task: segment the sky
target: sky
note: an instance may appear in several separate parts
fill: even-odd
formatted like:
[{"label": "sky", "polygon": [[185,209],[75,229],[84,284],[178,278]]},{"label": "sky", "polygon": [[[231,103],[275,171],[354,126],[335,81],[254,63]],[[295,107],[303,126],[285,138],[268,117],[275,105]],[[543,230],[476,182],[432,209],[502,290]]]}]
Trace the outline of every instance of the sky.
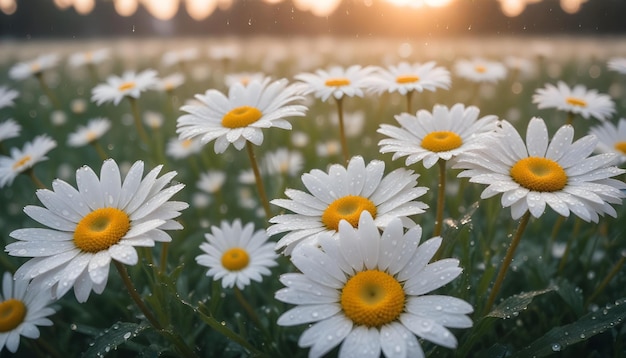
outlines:
[{"label": "sky", "polygon": [[427,36],[498,35],[576,34],[595,35],[626,33],[626,0],[0,0],[0,38],[81,38],[118,36],[241,35],[271,34],[276,35],[393,36],[400,37]]}]

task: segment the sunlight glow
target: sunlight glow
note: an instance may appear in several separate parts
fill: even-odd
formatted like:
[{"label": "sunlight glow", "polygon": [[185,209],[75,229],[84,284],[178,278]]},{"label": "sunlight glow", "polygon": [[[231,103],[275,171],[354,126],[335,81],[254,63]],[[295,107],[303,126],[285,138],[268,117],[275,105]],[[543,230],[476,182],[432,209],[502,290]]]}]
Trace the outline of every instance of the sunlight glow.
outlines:
[{"label": "sunlight glow", "polygon": [[160,20],[168,20],[174,17],[178,11],[180,0],[142,0],[143,4],[151,15]]},{"label": "sunlight glow", "polygon": [[11,15],[16,11],[17,7],[15,0],[0,0],[0,11],[7,15]]},{"label": "sunlight glow", "polygon": [[442,7],[448,5],[454,1],[452,0],[385,0],[393,5],[400,6],[406,6],[415,8],[419,8],[424,6],[433,7]]},{"label": "sunlight glow", "polygon": [[75,9],[79,14],[84,15],[88,14],[94,9],[95,5],[95,0],[74,0],[73,4]]},{"label": "sunlight glow", "polygon": [[327,16],[333,13],[341,3],[341,0],[293,0],[294,5],[298,10],[311,12],[313,15],[323,17]]},{"label": "sunlight glow", "polygon": [[138,5],[138,0],[114,0],[114,6],[116,11],[120,16],[127,17],[132,15],[137,11]]},{"label": "sunlight glow", "polygon": [[587,2],[587,0],[560,0],[560,5],[563,10],[567,13],[572,14],[577,13],[580,9],[583,3]]},{"label": "sunlight glow", "polygon": [[216,9],[218,5],[218,0],[185,0],[185,7],[187,12],[194,20],[199,21],[204,19],[211,15]]}]

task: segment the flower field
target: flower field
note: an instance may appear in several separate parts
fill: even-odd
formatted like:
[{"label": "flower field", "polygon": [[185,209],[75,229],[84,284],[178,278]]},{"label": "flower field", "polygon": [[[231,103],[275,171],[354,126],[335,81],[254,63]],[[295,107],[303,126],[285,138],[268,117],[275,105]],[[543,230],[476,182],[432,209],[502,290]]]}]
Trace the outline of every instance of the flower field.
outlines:
[{"label": "flower field", "polygon": [[296,357],[544,357],[618,357],[626,355],[626,246],[625,240],[626,154],[626,47],[622,38],[524,37],[406,40],[383,38],[225,38],[133,39],[4,42],[0,54],[0,226],[5,249],[0,259],[4,277],[0,301],[0,356],[37,357],[228,357],[251,356]]}]

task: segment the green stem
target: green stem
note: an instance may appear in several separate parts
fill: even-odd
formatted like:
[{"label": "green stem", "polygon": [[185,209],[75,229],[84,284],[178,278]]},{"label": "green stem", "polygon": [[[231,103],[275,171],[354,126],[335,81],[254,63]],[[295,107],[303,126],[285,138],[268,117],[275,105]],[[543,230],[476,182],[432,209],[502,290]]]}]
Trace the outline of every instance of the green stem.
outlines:
[{"label": "green stem", "polygon": [[258,316],[252,307],[247,301],[240,290],[236,287],[234,287],[234,291],[236,299],[243,308],[247,313],[259,330],[263,332],[265,331],[264,327]]},{"label": "green stem", "polygon": [[252,145],[249,141],[246,141],[246,147],[247,151],[255,178],[256,185],[260,200],[263,206],[266,217],[268,220],[272,217],[270,205],[266,194],[262,179],[259,168],[256,161],[255,156]]},{"label": "green stem", "polygon": [[95,149],[98,154],[103,161],[109,158],[111,157],[106,153],[106,152],[100,143],[96,140],[93,141],[89,143],[95,148]]},{"label": "green stem", "polygon": [[510,245],[504,258],[487,302],[484,311],[485,315],[489,312],[498,294],[509,267],[512,261],[517,247],[521,240],[524,231],[530,219],[530,213],[528,210],[521,218],[518,226]]},{"label": "green stem", "polygon": [[413,90],[409,90],[406,95],[407,109],[407,113],[412,114],[412,97],[414,92]]},{"label": "green stem", "polygon": [[112,260],[122,279],[122,280],[132,299],[153,327],[159,331],[163,329],[161,325],[148,308],[145,304],[131,281],[125,266],[121,263],[115,260]]},{"label": "green stem", "polygon": [[59,101],[56,97],[55,95],[47,85],[43,77],[43,74],[44,73],[40,72],[35,74],[35,76],[40,84],[41,89],[50,101],[55,110],[61,110],[62,108]]},{"label": "green stem", "polygon": [[343,114],[343,98],[341,98],[336,100],[337,104],[338,116],[339,127],[340,133],[340,140],[342,148],[342,152],[344,160],[347,163],[350,159],[345,132],[345,128]]},{"label": "green stem", "polygon": [[626,261],[626,256],[622,255],[620,259],[613,267],[609,273],[598,286],[593,293],[586,302],[586,305],[589,305],[597,296],[601,294],[610,281],[614,278],[614,276],[618,274]]},{"label": "green stem", "polygon": [[127,96],[131,107],[131,111],[134,119],[135,126],[142,141],[146,146],[149,145],[149,140],[141,120],[141,117],[137,102],[135,98]]},{"label": "green stem", "polygon": [[160,257],[160,273],[164,273],[167,267],[167,258],[168,254],[169,242],[164,242],[162,246],[162,249]]},{"label": "green stem", "polygon": [[442,230],[443,216],[444,205],[445,197],[446,173],[446,160],[439,159],[438,163],[439,169],[439,176],[438,191],[437,204],[435,224],[433,236],[440,236]]},{"label": "green stem", "polygon": [[27,169],[24,173],[28,175],[37,187],[37,188],[42,189],[47,189],[46,185],[42,184],[44,183],[35,175],[34,170],[31,166],[31,168]]},{"label": "green stem", "polygon": [[559,263],[558,271],[559,275],[565,267],[569,254],[572,245],[579,233],[581,224],[582,224],[582,220],[578,218],[576,218],[573,230],[569,237],[568,242],[567,240],[566,248],[561,259]]},{"label": "green stem", "polygon": [[573,120],[575,116],[576,115],[572,112],[568,112],[567,115],[566,124],[571,125],[573,124]]}]

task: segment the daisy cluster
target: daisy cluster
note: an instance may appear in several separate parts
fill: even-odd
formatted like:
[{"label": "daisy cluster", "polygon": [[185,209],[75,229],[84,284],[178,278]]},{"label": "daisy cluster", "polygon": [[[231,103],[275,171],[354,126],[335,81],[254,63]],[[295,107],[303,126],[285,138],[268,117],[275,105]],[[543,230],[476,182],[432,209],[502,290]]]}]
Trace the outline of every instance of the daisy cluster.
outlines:
[{"label": "daisy cluster", "polygon": [[[4,272],[0,302],[0,349],[27,356],[241,356],[318,357],[543,356],[555,351],[593,356],[619,356],[626,333],[622,330],[626,253],[623,245],[626,147],[625,49],[600,50],[595,42],[514,40],[525,46],[510,46],[511,42],[443,43],[422,48],[371,39],[360,44],[336,39],[307,40],[225,39],[206,45],[193,41],[112,41],[87,49],[70,45],[37,49],[12,45],[21,60],[0,65],[0,143],[0,222],[6,246],[0,263]],[[583,44],[595,57],[572,59],[569,55]]]}]

